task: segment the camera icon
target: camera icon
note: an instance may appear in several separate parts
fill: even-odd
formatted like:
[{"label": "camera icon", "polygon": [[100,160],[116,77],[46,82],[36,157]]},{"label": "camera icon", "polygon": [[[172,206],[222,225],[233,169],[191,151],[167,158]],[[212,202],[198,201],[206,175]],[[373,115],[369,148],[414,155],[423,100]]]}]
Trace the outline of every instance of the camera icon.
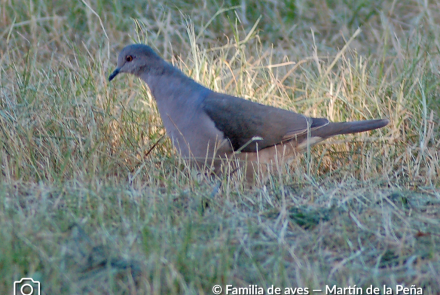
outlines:
[{"label": "camera icon", "polygon": [[14,290],[13,295],[40,295],[40,283],[39,281],[35,281],[31,278],[21,278],[21,280],[19,281],[14,281]]}]

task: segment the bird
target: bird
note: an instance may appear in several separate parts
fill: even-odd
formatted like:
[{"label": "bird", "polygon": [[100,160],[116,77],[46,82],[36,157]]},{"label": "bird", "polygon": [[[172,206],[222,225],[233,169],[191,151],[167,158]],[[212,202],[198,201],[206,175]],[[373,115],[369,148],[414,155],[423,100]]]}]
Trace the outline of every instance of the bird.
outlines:
[{"label": "bird", "polygon": [[247,181],[252,182],[259,166],[277,162],[281,158],[288,158],[308,147],[336,135],[356,133],[382,128],[389,123],[389,119],[381,119],[344,122],[331,122],[325,118],[313,118],[291,111],[250,101],[245,99],[214,91],[202,85],[186,75],[180,70],[160,57],[150,46],[143,44],[132,44],[123,48],[118,56],[117,67],[109,76],[109,82],[122,73],[131,74],[140,78],[147,84],[156,102],[166,133],[181,156],[200,168],[211,167],[214,174],[221,175],[225,173],[224,164],[233,162],[233,171],[244,167]]}]

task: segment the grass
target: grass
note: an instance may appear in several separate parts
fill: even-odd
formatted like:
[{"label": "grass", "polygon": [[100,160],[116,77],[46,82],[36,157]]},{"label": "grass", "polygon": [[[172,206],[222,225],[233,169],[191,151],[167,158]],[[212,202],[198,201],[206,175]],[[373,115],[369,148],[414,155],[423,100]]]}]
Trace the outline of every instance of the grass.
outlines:
[{"label": "grass", "polygon": [[[404,285],[423,288],[423,294],[440,294],[440,237],[439,222],[440,196],[439,83],[440,5],[433,1],[408,0],[400,1],[234,1],[171,1],[69,1],[64,3],[44,0],[18,1],[0,0],[0,165],[0,294],[12,294],[14,281],[26,276],[41,281],[42,294],[212,294],[212,286],[306,287],[311,290],[335,285],[342,288],[355,285],[361,288]],[[387,117],[392,122],[382,130],[331,139],[296,158],[267,181],[249,190],[238,177],[221,179],[221,188],[190,170],[174,151],[168,138],[160,140],[165,133],[153,99],[144,83],[126,75],[109,84],[106,79],[115,67],[117,52],[132,41],[147,43],[197,81],[217,91],[237,95],[255,101],[337,121]]]}]

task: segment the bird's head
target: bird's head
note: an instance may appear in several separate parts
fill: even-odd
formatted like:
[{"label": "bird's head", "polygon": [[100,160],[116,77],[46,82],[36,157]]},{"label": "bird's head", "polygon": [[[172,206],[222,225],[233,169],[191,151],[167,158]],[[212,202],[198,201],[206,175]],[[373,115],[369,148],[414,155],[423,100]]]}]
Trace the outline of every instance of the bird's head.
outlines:
[{"label": "bird's head", "polygon": [[163,60],[160,56],[155,53],[152,48],[146,45],[142,44],[133,44],[126,47],[119,53],[117,67],[114,71],[109,77],[109,81],[113,80],[119,73],[129,73],[139,77],[143,74],[151,72],[163,68],[162,64]]}]

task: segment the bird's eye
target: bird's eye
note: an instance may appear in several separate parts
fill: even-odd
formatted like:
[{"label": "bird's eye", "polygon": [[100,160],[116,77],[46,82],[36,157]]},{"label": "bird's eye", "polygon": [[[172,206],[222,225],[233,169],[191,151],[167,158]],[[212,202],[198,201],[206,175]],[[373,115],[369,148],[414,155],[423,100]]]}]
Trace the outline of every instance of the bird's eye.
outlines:
[{"label": "bird's eye", "polygon": [[126,60],[127,62],[131,62],[133,59],[134,58],[130,55],[128,55],[127,57],[126,55]]}]

